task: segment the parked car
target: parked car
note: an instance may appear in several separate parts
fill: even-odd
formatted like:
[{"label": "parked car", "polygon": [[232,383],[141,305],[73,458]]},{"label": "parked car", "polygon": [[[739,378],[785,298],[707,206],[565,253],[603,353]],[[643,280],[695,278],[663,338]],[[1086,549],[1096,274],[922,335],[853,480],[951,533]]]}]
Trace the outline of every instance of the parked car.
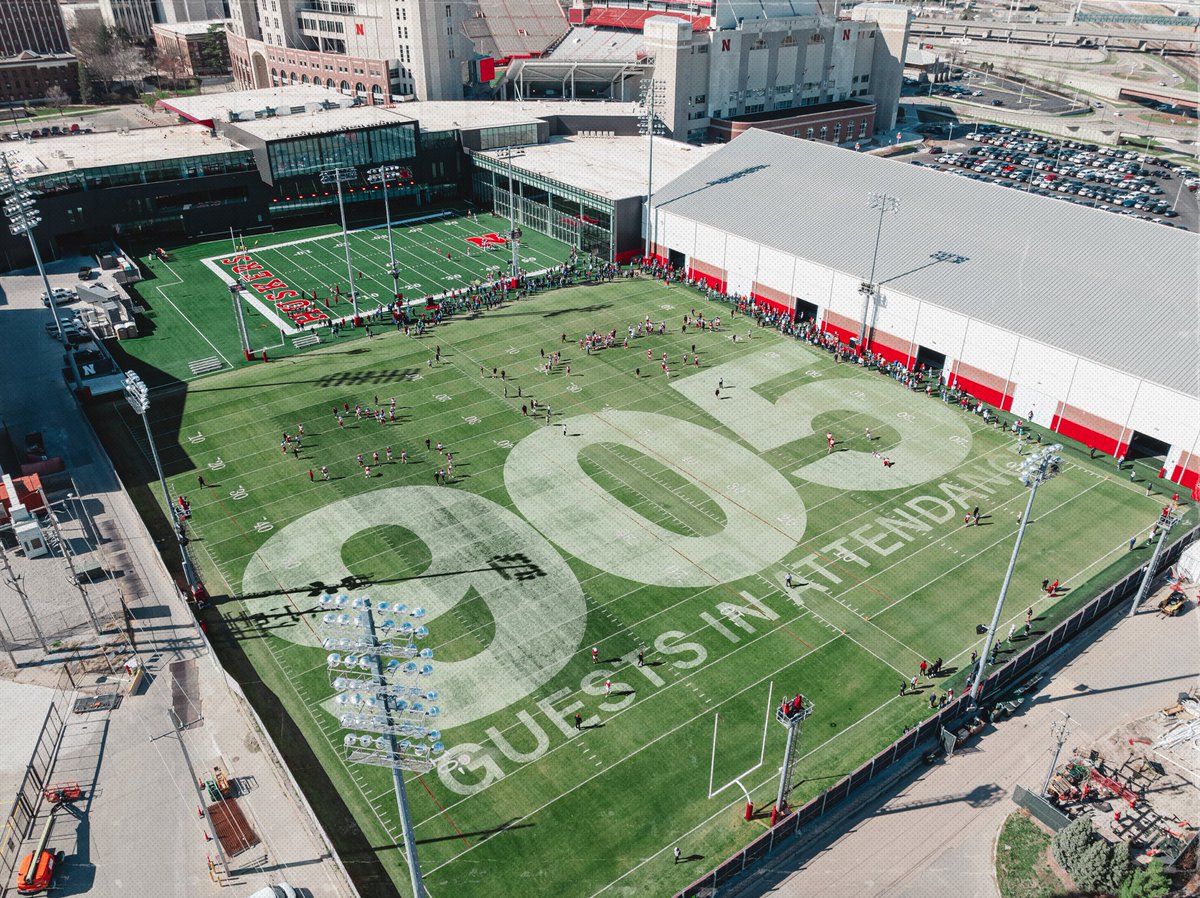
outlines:
[{"label": "parked car", "polygon": [[[52,288],[52,294],[55,304],[65,304],[77,301],[78,297],[74,291],[60,287]],[[43,292],[40,297],[43,305],[48,308],[50,304],[47,294]]]}]

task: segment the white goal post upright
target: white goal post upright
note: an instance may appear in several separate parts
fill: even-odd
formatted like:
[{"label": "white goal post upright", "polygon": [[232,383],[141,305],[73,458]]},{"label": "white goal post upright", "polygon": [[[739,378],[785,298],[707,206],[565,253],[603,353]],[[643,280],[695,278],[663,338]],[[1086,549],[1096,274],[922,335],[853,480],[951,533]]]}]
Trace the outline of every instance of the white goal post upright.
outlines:
[{"label": "white goal post upright", "polygon": [[719,712],[714,714],[714,726],[710,768],[710,774],[708,798],[712,799],[730,787],[736,785],[742,790],[746,800],[746,820],[751,819],[753,808],[751,796],[741,780],[761,767],[765,760],[765,751],[773,701],[773,681],[769,686],[767,706],[760,749],[760,757],[757,763],[717,789],[713,790],[713,779],[714,779]]}]

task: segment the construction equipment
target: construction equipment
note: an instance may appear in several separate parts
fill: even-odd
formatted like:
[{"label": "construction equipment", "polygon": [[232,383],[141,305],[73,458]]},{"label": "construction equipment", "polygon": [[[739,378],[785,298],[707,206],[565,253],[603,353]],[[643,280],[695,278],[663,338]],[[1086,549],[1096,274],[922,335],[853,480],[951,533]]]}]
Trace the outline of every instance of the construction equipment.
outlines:
[{"label": "construction equipment", "polygon": [[46,849],[54,821],[54,816],[52,812],[48,819],[35,849],[23,858],[18,868],[16,885],[19,894],[33,894],[49,889],[52,884],[57,865],[61,860],[61,855]]},{"label": "construction equipment", "polygon": [[72,802],[78,800],[82,797],[82,790],[78,784],[73,782],[56,785],[46,787],[43,791],[44,798],[51,804],[54,805],[64,802]]}]

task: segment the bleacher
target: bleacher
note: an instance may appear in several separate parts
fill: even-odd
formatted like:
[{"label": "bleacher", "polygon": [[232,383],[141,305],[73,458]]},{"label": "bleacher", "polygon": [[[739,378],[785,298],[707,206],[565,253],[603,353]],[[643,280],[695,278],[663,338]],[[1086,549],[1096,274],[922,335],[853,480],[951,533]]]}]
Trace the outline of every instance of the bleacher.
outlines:
[{"label": "bleacher", "polygon": [[652,17],[662,15],[686,19],[692,22],[693,31],[704,31],[709,29],[711,20],[709,16],[695,16],[680,12],[612,7],[597,7],[590,10],[586,20],[586,25],[614,28],[624,30],[642,31],[645,21]]}]

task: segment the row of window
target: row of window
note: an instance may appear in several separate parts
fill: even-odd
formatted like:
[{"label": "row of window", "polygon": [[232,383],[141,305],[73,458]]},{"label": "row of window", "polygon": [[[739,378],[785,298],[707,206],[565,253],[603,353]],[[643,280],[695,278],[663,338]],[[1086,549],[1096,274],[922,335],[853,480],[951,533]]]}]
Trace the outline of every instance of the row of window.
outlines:
[{"label": "row of window", "polygon": [[315,173],[334,165],[366,166],[410,159],[416,154],[416,126],[412,122],[366,130],[298,138],[268,145],[268,154],[274,178],[288,177]]},{"label": "row of window", "polygon": [[[841,122],[834,124],[832,135],[832,142],[841,144],[843,131]],[[858,138],[865,138],[869,121],[865,119],[858,123]],[[849,120],[845,132],[845,139],[849,140],[854,138],[855,121]],[[829,139],[829,127],[822,125],[815,139],[825,141]],[[804,139],[814,140],[814,127],[807,127],[804,132]],[[801,129],[792,130],[792,137],[801,137]]]},{"label": "row of window", "polygon": [[300,20],[301,27],[306,29],[340,34],[344,33],[344,27],[343,22],[312,19],[301,15]]},{"label": "row of window", "polygon": [[243,151],[195,158],[154,160],[136,164],[113,165],[100,168],[67,171],[39,178],[30,178],[27,183],[33,192],[39,194],[52,194],[83,190],[93,190],[140,184],[208,177],[248,171],[256,169],[252,153]]}]

